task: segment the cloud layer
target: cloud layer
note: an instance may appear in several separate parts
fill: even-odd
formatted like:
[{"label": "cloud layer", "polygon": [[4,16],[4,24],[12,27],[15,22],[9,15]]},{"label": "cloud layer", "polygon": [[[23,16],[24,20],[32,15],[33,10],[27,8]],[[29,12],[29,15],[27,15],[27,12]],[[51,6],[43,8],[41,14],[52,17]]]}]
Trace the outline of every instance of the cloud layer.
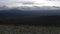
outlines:
[{"label": "cloud layer", "polygon": [[[9,7],[13,7],[22,6],[36,6],[34,5],[39,6],[59,6],[60,8],[60,1],[58,0],[42,0],[44,1],[38,0],[0,0],[0,7],[5,5]],[[35,3],[37,2],[42,2],[40,3]]]},{"label": "cloud layer", "polygon": [[11,6],[16,5],[14,6],[25,4],[32,4],[34,3],[30,0],[0,0],[0,6],[7,5]]},{"label": "cloud layer", "polygon": [[60,1],[60,0],[47,0],[50,1]]}]

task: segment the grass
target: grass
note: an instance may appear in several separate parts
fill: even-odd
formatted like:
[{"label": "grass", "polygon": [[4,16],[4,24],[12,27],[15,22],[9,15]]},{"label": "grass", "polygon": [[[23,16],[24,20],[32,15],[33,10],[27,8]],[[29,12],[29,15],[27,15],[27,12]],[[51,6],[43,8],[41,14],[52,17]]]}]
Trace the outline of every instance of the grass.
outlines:
[{"label": "grass", "polygon": [[[59,23],[60,23],[60,17],[59,16],[55,17],[55,16],[52,17],[52,16],[51,17],[49,16],[48,17],[44,17],[45,16],[41,17],[41,18],[40,17],[36,17],[36,19],[34,17],[32,21],[32,18],[31,18],[31,21],[30,18],[28,19],[19,20],[19,19],[4,19],[0,21],[0,34],[60,34],[60,24]],[[51,24],[58,24],[58,26],[53,26],[53,25],[51,26],[46,25],[46,24],[50,24],[51,23]],[[26,25],[18,25],[19,23],[26,24]],[[27,24],[37,24],[37,25],[27,25]],[[46,26],[42,26],[42,25],[40,25],[42,23],[42,24],[45,24]],[[15,24],[14,26],[13,24]],[[57,22],[55,23],[55,22]],[[10,23],[12,23],[10,24]],[[4,24],[6,24],[4,25]],[[37,26],[37,25],[39,25]],[[39,18],[40,18],[40,19]],[[43,19],[42,18],[43,18]],[[53,19],[52,19],[53,18]],[[12,21],[11,21],[12,20]],[[26,21],[26,22],[25,22]],[[46,22],[46,23],[45,23]],[[8,23],[8,24],[7,23]],[[2,24],[2,25],[1,25]],[[12,25],[11,24],[12,24]],[[17,24],[17,25],[16,24]],[[59,26],[59,27],[58,26]]]},{"label": "grass", "polygon": [[0,34],[60,34],[60,27],[52,26],[44,26],[40,25],[40,26],[28,25],[21,25],[17,26],[13,25],[0,25]]}]

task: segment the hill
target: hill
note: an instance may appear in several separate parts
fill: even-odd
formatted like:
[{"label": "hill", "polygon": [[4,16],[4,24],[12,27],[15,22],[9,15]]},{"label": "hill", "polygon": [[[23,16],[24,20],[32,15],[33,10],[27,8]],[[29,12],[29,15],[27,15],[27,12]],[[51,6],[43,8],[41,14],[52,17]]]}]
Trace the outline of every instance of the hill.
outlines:
[{"label": "hill", "polygon": [[8,10],[1,10],[0,13],[0,23],[3,24],[59,24],[60,20],[60,10],[46,10],[34,11],[24,11],[16,9],[12,9]]}]

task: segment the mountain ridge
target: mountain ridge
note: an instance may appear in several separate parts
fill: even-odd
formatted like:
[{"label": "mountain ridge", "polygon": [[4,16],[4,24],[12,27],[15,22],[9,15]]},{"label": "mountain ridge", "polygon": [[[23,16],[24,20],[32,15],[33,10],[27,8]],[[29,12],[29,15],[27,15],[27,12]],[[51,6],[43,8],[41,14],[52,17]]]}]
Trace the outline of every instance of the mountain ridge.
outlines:
[{"label": "mountain ridge", "polygon": [[30,6],[24,6],[16,7],[12,7],[2,6],[1,8],[0,6],[0,10],[5,10],[14,9],[25,10],[31,10],[29,11],[34,10],[60,10],[60,7],[54,6],[44,6],[40,7],[38,6],[34,6],[28,7]]}]

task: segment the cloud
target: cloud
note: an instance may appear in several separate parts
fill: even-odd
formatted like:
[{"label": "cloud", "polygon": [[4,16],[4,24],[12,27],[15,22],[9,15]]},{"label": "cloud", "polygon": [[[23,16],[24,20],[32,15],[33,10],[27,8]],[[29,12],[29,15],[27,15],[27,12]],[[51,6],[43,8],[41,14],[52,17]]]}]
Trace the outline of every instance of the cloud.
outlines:
[{"label": "cloud", "polygon": [[18,2],[16,3],[26,4],[30,5],[28,4],[34,4],[34,2]]},{"label": "cloud", "polygon": [[0,5],[3,5],[1,6],[5,5],[9,5],[15,3],[15,1],[9,0],[0,0]]},{"label": "cloud", "polygon": [[50,1],[60,1],[60,0],[47,0]]},{"label": "cloud", "polygon": [[[4,6],[13,7],[24,6],[28,5],[27,6],[33,5],[32,6],[36,5],[37,7],[37,5],[40,6],[60,6],[60,2],[57,0],[50,0],[45,2],[41,1],[44,3],[35,3],[34,1],[30,0],[0,0],[0,7],[6,5]],[[53,1],[54,1],[54,2],[53,3]]]},{"label": "cloud", "polygon": [[30,0],[0,0],[0,6],[6,5],[11,6],[15,5],[16,7],[18,3],[20,6],[21,4],[25,5],[28,4],[26,5],[35,4]]}]

